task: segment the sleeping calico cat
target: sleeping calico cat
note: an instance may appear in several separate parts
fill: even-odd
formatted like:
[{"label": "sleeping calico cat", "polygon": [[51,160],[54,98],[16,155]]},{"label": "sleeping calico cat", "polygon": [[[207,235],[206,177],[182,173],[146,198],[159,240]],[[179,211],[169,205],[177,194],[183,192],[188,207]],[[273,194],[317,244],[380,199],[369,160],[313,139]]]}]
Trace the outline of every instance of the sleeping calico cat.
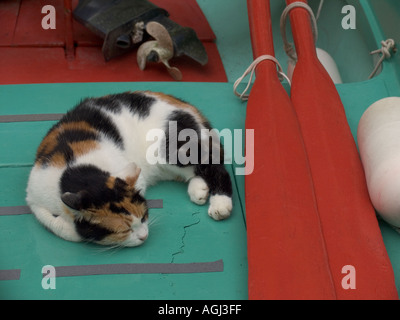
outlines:
[{"label": "sleeping calico cat", "polygon": [[[195,152],[198,162],[183,163],[177,155],[185,142],[177,138],[180,132],[186,129],[190,129],[198,134],[198,147],[211,144],[211,137],[202,135],[203,129],[211,130],[210,124],[194,106],[168,95],[147,91],[143,92],[129,92],[84,100],[52,127],[41,143],[37,151],[35,163],[30,175],[27,188],[27,202],[37,219],[57,236],[70,241],[89,241],[104,245],[136,246],[141,244],[148,238],[148,210],[144,196],[147,187],[161,180],[172,180],[189,181],[188,190],[191,201],[202,206],[210,195],[209,215],[217,221],[229,217],[232,209],[232,188],[230,178],[223,164],[223,151],[220,152],[220,163],[211,160],[214,147],[208,148],[209,161],[204,161],[204,152]],[[166,152],[161,152],[156,156],[166,158],[154,164],[150,164],[146,156],[149,146],[157,143],[160,151],[166,148]],[[148,141],[147,134],[152,129],[164,130],[165,135],[163,141]],[[170,122],[175,124],[176,132],[170,132]],[[176,162],[168,161],[173,158],[178,159]]]}]

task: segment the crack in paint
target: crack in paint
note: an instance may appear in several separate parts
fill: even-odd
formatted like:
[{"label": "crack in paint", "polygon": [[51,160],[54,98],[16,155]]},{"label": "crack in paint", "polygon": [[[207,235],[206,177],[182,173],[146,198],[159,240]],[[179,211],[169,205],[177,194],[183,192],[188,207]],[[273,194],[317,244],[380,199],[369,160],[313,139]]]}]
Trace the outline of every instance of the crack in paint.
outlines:
[{"label": "crack in paint", "polygon": [[[196,221],[188,225],[183,227],[184,231],[181,240],[181,246],[178,251],[172,254],[172,256],[171,263],[175,263],[174,262],[176,255],[183,254],[184,252],[185,242],[185,238],[187,234],[187,229],[191,228],[191,227],[200,223],[200,219],[198,216]],[[193,214],[192,212],[192,217],[196,217],[195,216],[200,214],[200,212],[194,212]]]}]

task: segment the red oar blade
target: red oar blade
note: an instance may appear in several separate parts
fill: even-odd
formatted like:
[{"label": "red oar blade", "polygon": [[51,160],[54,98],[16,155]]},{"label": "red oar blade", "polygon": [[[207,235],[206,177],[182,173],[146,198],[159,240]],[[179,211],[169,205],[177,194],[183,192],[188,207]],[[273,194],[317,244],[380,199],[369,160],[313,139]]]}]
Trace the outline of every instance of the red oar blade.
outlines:
[{"label": "red oar blade", "polygon": [[[319,220],[310,172],[298,121],[293,107],[287,94],[278,79],[275,63],[271,61],[262,61],[257,68],[257,76],[251,92],[247,107],[246,129],[254,130],[254,172],[246,177],[246,211],[248,242],[249,284],[249,299],[332,299],[336,297]],[[248,5],[253,47],[255,58],[265,54],[274,55],[269,2],[262,0],[249,0]],[[246,157],[249,157],[250,149],[247,145]]]},{"label": "red oar blade", "polygon": [[[309,14],[302,8],[295,8],[289,13],[298,59],[292,80],[291,99],[297,113],[310,165],[319,214],[337,295],[339,299],[397,299],[398,297],[394,281],[394,275],[382,238],[376,217],[368,195],[364,173],[354,139],[351,133],[340,97],[331,79],[319,61],[316,55]],[[287,0],[288,5],[296,0]],[[349,275],[346,270],[354,270]]]}]

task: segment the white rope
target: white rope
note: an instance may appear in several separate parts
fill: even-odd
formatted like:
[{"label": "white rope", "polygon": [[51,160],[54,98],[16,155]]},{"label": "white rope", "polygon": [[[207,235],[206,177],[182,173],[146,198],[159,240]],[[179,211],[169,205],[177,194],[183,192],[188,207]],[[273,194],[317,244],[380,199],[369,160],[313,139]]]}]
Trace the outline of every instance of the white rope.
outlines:
[{"label": "white rope", "polygon": [[[284,44],[284,49],[286,53],[293,61],[297,61],[297,56],[295,50],[294,45],[287,40],[286,29],[286,25],[287,17],[290,11],[295,8],[303,8],[307,10],[310,15],[311,20],[312,24],[312,29],[314,37],[315,44],[317,43],[318,35],[317,19],[315,17],[313,11],[310,6],[305,3],[298,1],[296,1],[286,7],[282,13],[280,21],[280,29],[282,37]],[[319,10],[322,9],[322,2]]]},{"label": "white rope", "polygon": [[[290,79],[287,77],[278,61],[274,56],[268,55],[262,55],[253,61],[252,63],[247,69],[241,77],[235,81],[233,88],[234,94],[239,97],[242,101],[247,101],[249,97],[249,94],[246,94],[251,84],[252,80],[255,70],[259,63],[260,63],[265,60],[269,60],[275,62],[278,68],[278,74],[288,81],[289,85],[291,85]],[[242,81],[250,72],[250,77],[247,85],[245,89],[242,93],[237,93],[237,88]]]},{"label": "white rope", "polygon": [[385,59],[387,59],[391,58],[391,50],[394,49],[395,45],[395,41],[392,39],[388,39],[386,40],[381,42],[382,46],[381,48],[371,52],[370,54],[372,55],[381,53],[382,55],[368,79],[372,79],[376,74]]},{"label": "white rope", "polygon": [[315,16],[317,21],[318,21],[322,10],[324,4],[324,0],[320,0],[320,2],[317,12]]}]

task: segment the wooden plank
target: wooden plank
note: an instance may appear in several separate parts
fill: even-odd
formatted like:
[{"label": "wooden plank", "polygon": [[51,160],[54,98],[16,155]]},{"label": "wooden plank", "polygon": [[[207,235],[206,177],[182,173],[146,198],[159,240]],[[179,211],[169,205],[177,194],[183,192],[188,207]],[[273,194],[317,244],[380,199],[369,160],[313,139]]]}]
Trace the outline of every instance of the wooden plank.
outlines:
[{"label": "wooden plank", "polygon": [[13,44],[13,39],[15,28],[17,23],[21,0],[5,0],[0,2],[0,46],[9,46]]},{"label": "wooden plank", "polygon": [[[120,57],[105,63],[100,47],[76,47],[76,59],[69,61],[65,59],[64,48],[21,48],[1,47],[0,52],[0,84],[54,83],[61,82],[110,82],[133,81],[173,81],[164,65],[155,63],[148,64],[145,70],[141,71],[137,65],[135,52]],[[227,77],[215,43],[206,42],[205,46],[209,57],[208,65],[203,66],[186,57],[177,58],[170,61],[170,65],[179,67],[183,75],[183,81],[194,82],[227,82]]]},{"label": "wooden plank", "polygon": [[[18,18],[18,20],[13,39],[13,46],[20,46],[43,47],[56,47],[54,46],[63,47],[65,44],[65,33],[66,29],[65,22],[63,0],[38,0],[32,1],[22,0]],[[42,8],[46,5],[53,5],[56,11],[56,29],[42,29],[42,19],[47,15],[42,13]]]}]

